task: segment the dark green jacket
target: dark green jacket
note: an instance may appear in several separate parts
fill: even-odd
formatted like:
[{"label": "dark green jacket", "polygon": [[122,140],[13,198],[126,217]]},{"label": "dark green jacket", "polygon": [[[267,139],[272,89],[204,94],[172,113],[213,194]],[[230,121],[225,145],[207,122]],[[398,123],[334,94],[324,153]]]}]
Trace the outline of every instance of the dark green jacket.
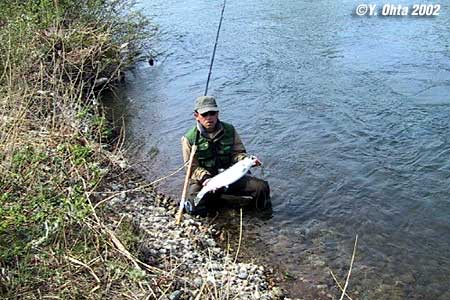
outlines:
[{"label": "dark green jacket", "polygon": [[[208,177],[218,174],[218,169],[226,169],[236,162],[246,157],[245,149],[239,136],[232,125],[224,122],[219,121],[217,133],[213,133],[211,138],[208,137],[206,132],[201,133],[196,125],[185,134],[184,138],[191,147],[195,143],[197,146],[197,151],[194,157],[191,179],[201,181]],[[185,160],[189,154],[185,153],[184,152]],[[198,133],[197,141],[195,142],[196,136]]]}]

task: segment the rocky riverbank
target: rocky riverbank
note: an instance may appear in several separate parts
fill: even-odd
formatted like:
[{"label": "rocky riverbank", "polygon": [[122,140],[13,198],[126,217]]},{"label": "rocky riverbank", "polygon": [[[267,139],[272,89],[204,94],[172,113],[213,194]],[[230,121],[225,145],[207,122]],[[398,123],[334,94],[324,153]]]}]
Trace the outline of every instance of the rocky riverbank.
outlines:
[{"label": "rocky riverbank", "polygon": [[127,180],[126,184],[117,181],[109,183],[100,196],[104,198],[111,193],[115,195],[108,204],[109,209],[117,213],[110,225],[113,230],[124,219],[131,220],[139,238],[138,247],[136,255],[139,261],[159,270],[151,280],[153,295],[157,299],[266,299],[284,299],[284,293],[280,288],[272,285],[269,279],[270,271],[266,267],[250,263],[236,261],[235,252],[231,253],[219,247],[215,240],[220,234],[214,225],[208,224],[208,219],[199,219],[185,214],[181,225],[175,225],[175,218],[176,208],[172,200],[150,188],[143,191],[138,187],[146,184],[141,181],[137,182]]}]

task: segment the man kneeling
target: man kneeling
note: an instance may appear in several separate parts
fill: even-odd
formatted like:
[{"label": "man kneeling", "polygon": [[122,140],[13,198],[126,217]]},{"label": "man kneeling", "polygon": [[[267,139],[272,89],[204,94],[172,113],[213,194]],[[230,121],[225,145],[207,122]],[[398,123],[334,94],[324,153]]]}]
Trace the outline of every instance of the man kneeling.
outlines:
[{"label": "man kneeling", "polygon": [[[192,169],[189,184],[189,189],[188,198],[186,202],[186,209],[189,213],[196,214],[202,214],[212,207],[216,207],[224,205],[222,194],[237,196],[241,197],[238,203],[242,206],[247,206],[253,204],[258,208],[264,208],[270,206],[270,190],[268,182],[249,175],[245,175],[226,189],[221,189],[213,193],[207,193],[196,206],[193,201],[198,192],[206,185],[209,179],[216,175],[222,170],[227,169],[235,163],[247,157],[245,148],[238,134],[232,125],[219,120],[219,110],[215,98],[211,96],[201,96],[196,99],[194,111],[194,117],[196,120],[196,125],[187,132],[182,138],[183,159],[188,162],[193,144],[197,145],[197,149],[192,162]],[[261,165],[260,161],[256,160],[255,165]],[[241,200],[246,198],[246,202]]]}]

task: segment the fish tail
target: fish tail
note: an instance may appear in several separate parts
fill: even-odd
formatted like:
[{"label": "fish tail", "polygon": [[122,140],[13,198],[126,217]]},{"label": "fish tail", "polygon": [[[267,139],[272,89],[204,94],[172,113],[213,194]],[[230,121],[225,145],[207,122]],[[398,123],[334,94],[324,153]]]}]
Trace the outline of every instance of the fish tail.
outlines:
[{"label": "fish tail", "polygon": [[194,201],[194,205],[197,206],[205,194],[206,193],[203,193],[199,192],[195,198]]}]

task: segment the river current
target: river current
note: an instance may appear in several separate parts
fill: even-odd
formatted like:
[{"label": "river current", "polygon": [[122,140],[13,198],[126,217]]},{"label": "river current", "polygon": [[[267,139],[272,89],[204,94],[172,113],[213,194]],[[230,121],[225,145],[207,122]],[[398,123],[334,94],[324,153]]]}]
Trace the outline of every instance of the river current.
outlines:
[{"label": "river current", "polygon": [[[248,244],[264,250],[265,259],[284,268],[291,295],[308,299],[327,298],[322,285],[334,285],[328,269],[333,270],[343,283],[350,262],[355,236],[359,239],[349,290],[353,299],[450,299],[450,6],[441,1],[440,15],[433,17],[358,17],[354,13],[359,1],[300,1],[258,0],[238,1],[228,0],[209,90],[219,100],[220,119],[235,124],[250,154],[256,154],[264,163],[264,177],[271,185],[273,210],[271,219],[263,219],[249,215],[245,220]],[[151,179],[167,174],[182,165],[180,138],[194,123],[192,114],[194,99],[203,94],[222,3],[218,1],[193,0],[189,1],[154,0],[140,3],[144,10],[160,28],[152,44],[158,55],[154,67],[142,62],[129,72],[122,96],[128,144],[141,169]],[[165,181],[160,188],[176,197],[180,195],[183,173]],[[411,6],[413,1],[397,1]],[[382,2],[372,1],[380,7]]]}]

